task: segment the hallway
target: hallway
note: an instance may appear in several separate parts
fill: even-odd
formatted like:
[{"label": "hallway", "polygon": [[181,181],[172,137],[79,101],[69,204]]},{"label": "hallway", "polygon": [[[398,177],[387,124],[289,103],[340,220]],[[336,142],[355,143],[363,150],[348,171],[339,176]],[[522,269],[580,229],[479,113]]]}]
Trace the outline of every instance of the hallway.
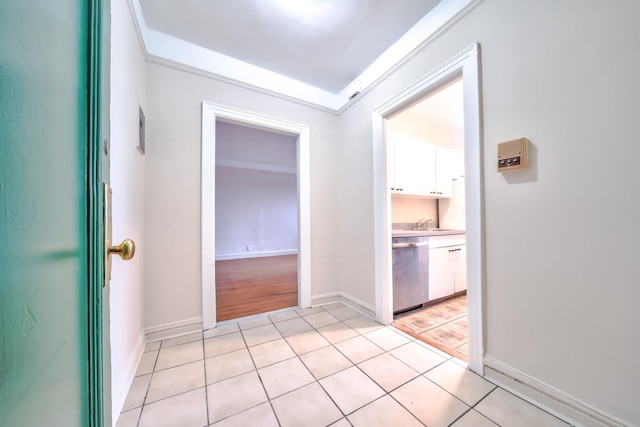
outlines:
[{"label": "hallway", "polygon": [[341,303],[306,309],[290,309],[237,321],[226,322],[212,330],[148,344],[118,423],[116,427],[295,426],[364,426],[453,426],[457,427],[512,426],[568,426],[564,422],[465,369],[466,364],[391,327],[384,327]]}]

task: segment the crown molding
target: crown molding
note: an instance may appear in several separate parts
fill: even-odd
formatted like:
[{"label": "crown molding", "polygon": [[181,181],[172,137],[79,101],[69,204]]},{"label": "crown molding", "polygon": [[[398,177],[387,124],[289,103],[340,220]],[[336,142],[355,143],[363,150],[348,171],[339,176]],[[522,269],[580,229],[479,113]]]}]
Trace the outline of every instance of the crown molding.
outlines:
[{"label": "crown molding", "polygon": [[128,0],[140,43],[147,61],[232,84],[295,102],[335,114],[340,114],[395,70],[419,52],[431,42],[484,0],[443,0],[373,62],[370,66],[339,93],[333,93],[248,63],[165,34],[147,27],[139,0]]}]

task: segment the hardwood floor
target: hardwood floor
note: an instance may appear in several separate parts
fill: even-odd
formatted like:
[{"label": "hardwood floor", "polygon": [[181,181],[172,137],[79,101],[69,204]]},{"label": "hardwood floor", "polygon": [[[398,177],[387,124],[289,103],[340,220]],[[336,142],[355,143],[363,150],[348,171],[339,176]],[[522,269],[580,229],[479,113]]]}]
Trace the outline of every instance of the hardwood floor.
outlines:
[{"label": "hardwood floor", "polygon": [[220,321],[232,319],[298,305],[297,262],[297,255],[279,256],[216,261],[216,320]]}]

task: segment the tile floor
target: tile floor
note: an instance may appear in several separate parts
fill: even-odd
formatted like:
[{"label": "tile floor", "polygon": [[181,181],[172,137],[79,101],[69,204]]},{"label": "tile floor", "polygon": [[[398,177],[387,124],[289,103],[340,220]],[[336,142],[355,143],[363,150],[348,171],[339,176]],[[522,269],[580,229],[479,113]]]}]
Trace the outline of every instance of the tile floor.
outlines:
[{"label": "tile floor", "polygon": [[467,299],[466,295],[461,295],[434,305],[421,308],[404,313],[396,315],[393,324],[410,333],[414,336],[427,343],[435,346],[442,350],[467,360],[468,356],[468,346]]},{"label": "tile floor", "polygon": [[338,427],[355,426],[430,426],[480,427],[491,426],[569,426],[564,422],[466,369],[466,364],[391,327],[384,327],[339,303],[308,309],[292,309],[225,324],[212,330],[148,344],[116,427],[293,426],[297,427],[332,426]]}]

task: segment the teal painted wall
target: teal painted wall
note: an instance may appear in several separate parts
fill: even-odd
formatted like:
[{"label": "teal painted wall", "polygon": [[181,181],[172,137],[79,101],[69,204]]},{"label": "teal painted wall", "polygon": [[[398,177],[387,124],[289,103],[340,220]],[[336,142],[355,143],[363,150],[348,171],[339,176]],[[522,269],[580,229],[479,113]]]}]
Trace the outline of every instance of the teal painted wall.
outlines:
[{"label": "teal painted wall", "polygon": [[87,261],[86,165],[87,81],[87,5],[79,0],[34,1],[2,0],[0,4],[0,243],[0,393],[0,426],[88,426]]}]

